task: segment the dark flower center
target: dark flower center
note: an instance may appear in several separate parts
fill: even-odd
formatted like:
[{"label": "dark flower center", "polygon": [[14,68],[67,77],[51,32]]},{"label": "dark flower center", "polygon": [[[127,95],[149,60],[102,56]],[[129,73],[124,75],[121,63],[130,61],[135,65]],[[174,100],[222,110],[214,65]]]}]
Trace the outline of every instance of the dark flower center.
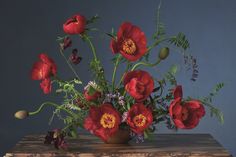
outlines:
[{"label": "dark flower center", "polygon": [[137,48],[136,47],[135,42],[131,39],[125,39],[122,44],[122,50],[126,53],[130,55],[133,55],[135,52]]}]

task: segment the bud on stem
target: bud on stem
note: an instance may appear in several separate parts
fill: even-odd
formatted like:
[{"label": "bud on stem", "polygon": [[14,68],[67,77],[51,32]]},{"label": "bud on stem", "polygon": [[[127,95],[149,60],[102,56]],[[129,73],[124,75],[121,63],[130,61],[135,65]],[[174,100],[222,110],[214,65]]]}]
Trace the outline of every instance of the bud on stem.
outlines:
[{"label": "bud on stem", "polygon": [[29,115],[28,111],[24,110],[20,110],[18,111],[14,114],[15,118],[20,119],[24,119],[29,116]]},{"label": "bud on stem", "polygon": [[169,48],[167,47],[165,47],[161,49],[159,54],[159,58],[162,60],[164,60],[168,57],[169,53]]}]

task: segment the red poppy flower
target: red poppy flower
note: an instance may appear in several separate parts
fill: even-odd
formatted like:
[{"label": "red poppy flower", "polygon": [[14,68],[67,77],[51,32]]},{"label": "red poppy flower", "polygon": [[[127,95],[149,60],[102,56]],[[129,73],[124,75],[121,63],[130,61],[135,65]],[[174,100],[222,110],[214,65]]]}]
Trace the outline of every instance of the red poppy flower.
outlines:
[{"label": "red poppy flower", "polygon": [[51,82],[50,78],[46,78],[45,80],[44,78],[40,84],[41,89],[43,90],[44,94],[49,94],[51,91],[52,85],[51,87]]},{"label": "red poppy flower", "polygon": [[34,80],[40,80],[50,77],[52,75],[56,75],[57,69],[56,65],[53,60],[46,55],[47,54],[41,53],[39,56],[39,58],[40,60],[34,63],[33,67],[31,71],[31,78]]},{"label": "red poppy flower", "polygon": [[142,134],[146,128],[147,128],[152,124],[153,118],[151,110],[147,108],[141,103],[137,103],[132,106],[128,112],[127,119],[127,123],[130,127],[132,131],[138,134]]},{"label": "red poppy flower", "polygon": [[147,51],[147,44],[146,37],[144,33],[140,28],[128,22],[124,22],[120,27],[118,32],[117,35],[117,39],[112,39],[110,45],[111,48],[113,53],[117,53],[120,52],[123,57],[130,61],[135,61],[142,57]]},{"label": "red poppy flower", "polygon": [[116,108],[113,108],[111,104],[107,103],[100,105],[99,107],[93,106],[90,108],[88,117],[85,119],[84,124],[84,128],[90,131],[94,134],[99,137],[103,140],[105,141],[119,129],[119,125],[121,122],[119,111],[118,113],[115,109]]},{"label": "red poppy flower", "polygon": [[63,25],[63,28],[65,33],[73,35],[74,34],[82,34],[85,30],[86,22],[86,18],[84,16],[77,14],[79,15],[75,15],[67,20]]},{"label": "red poppy flower", "polygon": [[205,110],[203,106],[199,101],[195,100],[184,102],[181,101],[181,97],[177,97],[179,98],[173,100],[170,105],[169,109],[169,113],[173,120],[177,128],[186,129],[190,129],[195,128],[198,124],[200,120],[205,114]]},{"label": "red poppy flower", "polygon": [[101,92],[97,91],[96,91],[92,94],[90,96],[87,90],[84,91],[84,96],[87,101],[92,101],[96,100],[101,96]]},{"label": "red poppy flower", "polygon": [[182,90],[182,86],[181,85],[177,85],[179,86],[176,86],[173,90],[174,99],[178,99],[176,98],[181,97],[182,99],[183,94]]},{"label": "red poppy flower", "polygon": [[127,73],[124,78],[124,85],[127,92],[138,102],[144,101],[152,92],[154,88],[154,82],[152,78],[148,72],[140,70],[135,70],[137,71],[132,71]]}]

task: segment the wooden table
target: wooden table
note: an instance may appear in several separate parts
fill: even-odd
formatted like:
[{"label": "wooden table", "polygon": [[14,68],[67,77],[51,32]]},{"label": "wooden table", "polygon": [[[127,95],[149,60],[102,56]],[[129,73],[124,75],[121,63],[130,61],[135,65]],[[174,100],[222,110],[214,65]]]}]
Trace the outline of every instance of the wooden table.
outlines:
[{"label": "wooden table", "polygon": [[197,157],[201,156],[208,157],[229,157],[231,156],[228,151],[223,148],[211,135],[207,134],[158,134],[154,136],[153,140],[147,140],[143,143],[137,145],[134,141],[130,141],[129,144],[105,144],[99,139],[94,136],[90,135],[80,135],[80,139],[68,139],[69,149],[66,151],[60,150],[56,150],[53,145],[47,145],[43,144],[44,139],[44,135],[29,135],[25,137],[19,142],[16,145],[13,149],[6,153],[6,157],[50,157],[54,156],[59,157],[64,157],[68,156],[71,157],[80,156],[84,157],[105,156],[116,156],[139,157],[143,156],[174,157]]}]

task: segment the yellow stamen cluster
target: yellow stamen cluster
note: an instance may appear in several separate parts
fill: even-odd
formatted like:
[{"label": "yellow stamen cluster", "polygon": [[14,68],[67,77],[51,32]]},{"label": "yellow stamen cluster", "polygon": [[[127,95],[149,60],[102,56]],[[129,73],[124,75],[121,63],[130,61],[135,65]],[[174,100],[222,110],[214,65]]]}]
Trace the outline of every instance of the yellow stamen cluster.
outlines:
[{"label": "yellow stamen cluster", "polygon": [[130,55],[133,55],[135,53],[136,49],[137,49],[135,44],[133,40],[131,39],[125,39],[122,44],[122,50],[126,53]]},{"label": "yellow stamen cluster", "polygon": [[143,115],[141,114],[138,115],[133,118],[133,120],[134,124],[138,127],[141,127],[145,125],[146,123],[147,118]]},{"label": "yellow stamen cluster", "polygon": [[104,114],[103,114],[100,120],[100,125],[101,123],[102,127],[111,129],[112,128],[115,126],[116,119],[114,115],[106,113]]}]

